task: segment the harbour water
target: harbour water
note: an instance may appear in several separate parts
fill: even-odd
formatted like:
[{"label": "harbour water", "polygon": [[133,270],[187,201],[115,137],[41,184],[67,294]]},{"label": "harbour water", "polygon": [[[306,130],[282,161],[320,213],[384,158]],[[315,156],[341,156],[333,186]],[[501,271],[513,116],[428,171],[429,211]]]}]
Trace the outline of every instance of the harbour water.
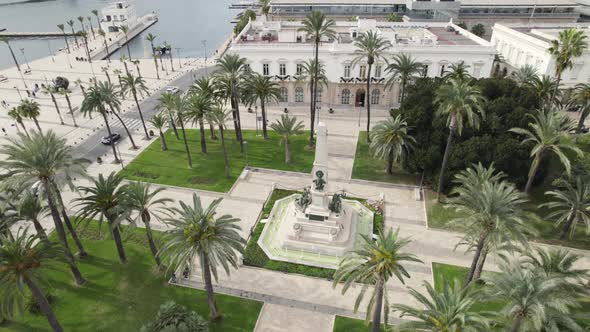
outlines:
[{"label": "harbour water", "polygon": [[[145,34],[150,33],[157,35],[156,44],[161,45],[166,41],[174,47],[173,55],[180,54],[181,57],[204,57],[207,50],[208,55],[224,41],[232,30],[231,20],[237,13],[227,8],[233,0],[129,0],[135,6],[138,16],[155,11],[160,21],[130,42],[130,47],[133,57],[149,57],[149,44],[145,40]],[[91,12],[92,8],[99,10],[115,0],[0,0],[0,30],[4,28],[8,31],[36,32],[59,31],[57,24],[64,24],[69,31],[66,21],[74,19],[76,31],[81,29],[77,16],[83,16],[87,25],[86,17],[90,16],[96,30],[96,18]],[[11,44],[20,63],[48,56],[65,45],[63,38],[47,38],[45,39],[12,39]],[[6,68],[14,65],[7,47],[2,43],[0,47],[0,68]],[[202,44],[206,39],[206,47]],[[119,58],[116,53],[113,58]]]}]

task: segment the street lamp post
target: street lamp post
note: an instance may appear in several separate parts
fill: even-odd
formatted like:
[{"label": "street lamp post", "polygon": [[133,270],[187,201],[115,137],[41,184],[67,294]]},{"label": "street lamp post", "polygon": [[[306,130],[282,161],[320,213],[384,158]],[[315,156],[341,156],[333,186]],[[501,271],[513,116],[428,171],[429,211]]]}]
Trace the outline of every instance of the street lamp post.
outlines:
[{"label": "street lamp post", "polygon": [[32,70],[31,69],[29,65],[29,63],[24,52],[24,48],[20,48],[21,54],[22,52],[23,57],[25,60],[25,62],[27,66],[28,70]]},{"label": "street lamp post", "polygon": [[50,46],[50,42],[48,38],[47,43],[48,49],[50,56],[51,54],[52,62],[55,63],[54,55],[53,54]]},{"label": "street lamp post", "polygon": [[21,101],[23,100],[22,96],[20,92],[20,91],[17,86],[14,86],[14,87],[16,90],[18,94]]}]

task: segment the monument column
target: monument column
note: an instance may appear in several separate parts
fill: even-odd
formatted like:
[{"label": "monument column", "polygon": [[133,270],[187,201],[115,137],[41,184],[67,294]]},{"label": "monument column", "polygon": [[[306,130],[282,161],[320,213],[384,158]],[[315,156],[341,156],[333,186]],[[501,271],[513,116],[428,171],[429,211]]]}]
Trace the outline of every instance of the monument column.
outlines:
[{"label": "monument column", "polygon": [[311,204],[308,211],[311,215],[329,216],[329,198],[326,191],[328,182],[328,162],[327,139],[327,129],[325,123],[319,122],[316,133],[316,139],[315,158],[312,172],[313,182],[311,190]]}]

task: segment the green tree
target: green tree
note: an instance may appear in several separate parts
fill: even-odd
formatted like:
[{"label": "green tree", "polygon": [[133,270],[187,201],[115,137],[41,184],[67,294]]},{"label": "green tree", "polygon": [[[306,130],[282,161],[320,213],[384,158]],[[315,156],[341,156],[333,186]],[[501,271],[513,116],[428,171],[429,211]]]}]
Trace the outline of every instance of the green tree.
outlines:
[{"label": "green tree", "polygon": [[79,47],[79,44],[77,38],[77,34],[74,29],[74,22],[73,20],[69,20],[66,22],[70,27],[75,40],[76,46]]},{"label": "green tree", "polygon": [[167,150],[167,146],[164,134],[162,130],[166,125],[167,121],[165,117],[160,113],[158,113],[153,116],[150,120],[150,122],[154,128],[158,130],[159,134],[160,142],[162,151],[166,151]]},{"label": "green tree", "polygon": [[1,241],[0,252],[0,284],[1,288],[0,295],[2,314],[6,317],[12,317],[15,311],[22,312],[24,308],[25,288],[28,288],[39,307],[41,311],[46,317],[52,330],[58,332],[63,330],[47,299],[39,285],[45,283],[44,277],[50,261],[62,257],[64,252],[60,250],[59,246],[49,242],[44,245],[36,245],[36,241],[40,236],[29,236],[25,230],[20,229],[15,236],[5,235],[0,236]]},{"label": "green tree", "polygon": [[100,229],[104,220],[106,219],[109,231],[115,243],[120,262],[123,264],[127,261],[123,245],[123,240],[121,236],[121,223],[129,217],[129,207],[126,203],[127,199],[127,194],[122,185],[123,178],[112,171],[106,179],[103,174],[99,174],[98,179],[90,179],[91,186],[78,186],[77,189],[83,196],[74,200],[79,211],[78,216],[79,219],[88,223],[94,220],[98,220]]},{"label": "green tree", "polygon": [[270,10],[270,6],[271,0],[258,0],[258,5],[261,9],[261,13],[267,18]]},{"label": "green tree", "polygon": [[411,317],[413,320],[400,324],[395,331],[424,331],[447,332],[455,331],[476,332],[489,330],[489,324],[487,319],[473,308],[477,301],[476,290],[472,287],[462,287],[459,281],[455,280],[451,287],[445,279],[442,291],[438,293],[429,282],[422,282],[428,294],[426,295],[411,287],[409,290],[410,295],[419,303],[424,307],[419,309],[412,306],[401,304],[395,304],[391,307],[396,311],[400,312],[400,318]]},{"label": "green tree", "polygon": [[386,18],[388,22],[402,22],[403,20],[403,18],[399,15],[396,13],[390,13]]},{"label": "green tree", "polygon": [[140,76],[136,77],[129,73],[121,78],[121,91],[123,95],[130,95],[133,97],[144,129],[146,140],[149,140],[149,135],[147,129],[137,96],[139,92],[139,94],[148,93],[147,87],[145,84],[145,80]]},{"label": "green tree", "polygon": [[[308,13],[302,23],[303,27],[299,28],[298,31],[305,32],[314,44],[314,64],[319,64],[319,49],[322,39],[333,39],[337,37],[334,28],[336,24],[334,20],[330,19],[327,19],[326,15],[316,10]],[[313,137],[315,122],[315,115],[318,91],[319,75],[320,66],[314,66],[313,80],[311,89],[312,93],[311,95],[310,112],[311,117],[310,128],[310,146],[313,146]]]},{"label": "green tree", "polygon": [[550,201],[539,206],[547,208],[551,211],[547,216],[547,219],[556,221],[557,225],[561,227],[559,238],[563,240],[567,237],[572,237],[578,224],[582,223],[586,224],[588,232],[590,229],[590,186],[583,177],[578,176],[573,184],[566,182],[563,189],[556,189],[545,193],[550,199]]},{"label": "green tree", "polygon": [[99,29],[98,33],[103,39],[103,43],[105,47],[107,60],[109,64],[111,62],[110,57],[110,53],[106,36],[106,34],[103,29]]},{"label": "green tree", "polygon": [[541,102],[541,105],[545,105],[547,106],[558,102],[560,93],[559,93],[557,81],[547,75],[541,75],[538,79],[533,81],[533,88],[538,98]]},{"label": "green tree", "polygon": [[55,97],[53,87],[48,86],[44,86],[43,88],[42,86],[42,91],[50,95],[51,98],[57,113],[59,120],[60,118],[60,122],[63,126],[64,123],[57,101]]},{"label": "green tree", "polygon": [[209,330],[207,321],[193,311],[188,311],[187,308],[172,301],[168,301],[160,306],[159,310],[153,321],[142,327],[140,332],[161,332],[165,331],[174,332],[208,332]]},{"label": "green tree", "polygon": [[84,23],[84,17],[82,16],[81,16],[77,17],[77,18],[80,23],[82,29],[82,33],[85,34],[86,34],[86,32],[85,27],[83,21]]},{"label": "green tree", "polygon": [[152,57],[153,57],[156,70],[157,77],[158,81],[160,79],[158,65],[156,58],[156,55],[154,46],[154,42],[157,36],[150,33],[148,33],[146,37],[146,40],[150,42]]},{"label": "green tree", "polygon": [[60,31],[62,32],[66,45],[69,54],[70,53],[71,53],[68,40],[65,32],[65,28],[64,24],[58,24],[57,26]]},{"label": "green tree", "polygon": [[[12,107],[7,113],[9,117],[22,127],[27,137],[29,136],[28,130],[27,129],[24,124],[23,119],[23,115],[20,107]],[[17,128],[18,130],[18,125]]]},{"label": "green tree", "polygon": [[161,263],[157,248],[153,238],[150,222],[154,218],[161,219],[159,214],[165,205],[174,201],[169,198],[159,197],[166,188],[160,187],[152,189],[150,184],[142,182],[133,182],[133,181],[123,187],[124,194],[126,197],[125,205],[137,213],[137,220],[144,223],[149,246],[156,263],[160,267]]},{"label": "green tree", "polygon": [[520,128],[512,128],[510,131],[526,137],[521,144],[531,144],[532,148],[529,156],[533,158],[528,176],[525,192],[530,193],[536,174],[543,159],[547,154],[551,152],[556,155],[568,174],[571,172],[571,164],[569,159],[565,152],[567,150],[575,153],[579,156],[583,155],[581,150],[568,140],[569,133],[573,128],[572,122],[565,116],[552,109],[539,110],[536,115],[531,116],[533,121],[528,124],[531,130]]},{"label": "green tree", "polygon": [[229,163],[225,141],[224,132],[225,128],[225,124],[229,121],[229,117],[230,111],[224,111],[220,105],[212,106],[211,112],[208,113],[209,117],[208,121],[216,124],[219,129],[222,146],[222,150],[224,158],[224,165],[226,179],[230,177]]},{"label": "green tree", "polygon": [[[302,81],[307,81],[310,92],[310,100],[313,100],[314,97],[317,98],[317,94],[314,94],[314,87],[318,87],[315,91],[319,91],[324,87],[328,87],[328,81],[325,70],[325,65],[321,62],[319,62],[319,66],[317,72],[317,81],[315,80],[316,74],[316,62],[312,59],[306,61],[302,63],[302,74],[296,79]],[[309,146],[313,146],[313,142],[315,119],[315,112],[310,112],[311,118],[311,128],[310,133]]]},{"label": "green tree", "polygon": [[190,119],[194,124],[198,124],[200,133],[200,138],[201,152],[205,154],[207,153],[206,138],[204,123],[205,114],[210,111],[211,101],[207,94],[203,94],[195,92],[190,92],[187,101],[188,103],[186,113],[187,119]]},{"label": "green tree", "polygon": [[175,104],[176,118],[180,126],[183,138],[185,149],[187,155],[188,163],[189,168],[192,168],[192,160],[188,143],[187,136],[185,130],[184,120],[187,115],[187,111],[189,103],[188,102],[188,97],[186,96],[181,97],[177,95],[174,99]]},{"label": "green tree", "polygon": [[267,103],[279,101],[280,97],[280,90],[277,83],[271,81],[270,77],[261,75],[257,73],[254,73],[246,78],[244,85],[244,92],[246,95],[245,99],[253,103],[259,102],[261,107],[262,121],[262,130],[264,139],[268,139],[267,126],[267,120],[266,107]]},{"label": "green tree", "polygon": [[289,118],[288,114],[282,114],[280,120],[277,120],[269,126],[275,131],[275,132],[281,136],[280,144],[284,144],[285,150],[285,163],[290,163],[291,159],[290,149],[289,142],[289,137],[293,135],[300,135],[304,129],[304,125],[302,121],[298,122],[295,116]]},{"label": "green tree", "polygon": [[175,136],[178,141],[179,138],[178,131],[176,125],[177,120],[175,115],[177,103],[177,96],[171,93],[166,92],[161,95],[158,100],[158,104],[155,106],[158,111],[167,113],[169,120],[168,120],[173,130]]},{"label": "green tree", "polygon": [[41,128],[37,119],[40,114],[40,105],[35,101],[28,99],[23,99],[18,107],[20,115],[25,118],[32,119],[39,132],[42,132]]},{"label": "green tree", "polygon": [[96,39],[95,33],[91,19],[90,15],[89,17],[88,15],[86,18],[91,29],[91,32],[94,39]]},{"label": "green tree", "polygon": [[[223,97],[217,89],[216,85],[211,77],[204,76],[197,79],[193,84],[190,89],[193,91],[208,97],[212,103],[220,103]],[[215,133],[215,123],[209,122],[210,130],[210,140],[217,140],[217,137]],[[205,116],[206,119],[207,112]]]},{"label": "green tree", "polygon": [[565,288],[574,291],[573,295],[580,291],[580,287],[589,277],[589,270],[575,268],[575,266],[582,256],[577,254],[571,253],[568,249],[555,248],[545,249],[538,247],[533,251],[523,250],[524,259],[535,268],[539,269],[548,277],[556,277],[561,279],[566,283]]},{"label": "green tree", "polygon": [[64,96],[66,100],[68,106],[69,112],[72,118],[73,123],[75,127],[78,127],[75,117],[74,113],[69,96],[69,90],[61,88],[60,92],[63,93]]},{"label": "green tree", "polygon": [[353,65],[358,64],[362,62],[366,62],[367,68],[365,103],[367,111],[367,141],[371,142],[370,129],[370,119],[371,73],[372,67],[376,61],[385,60],[385,53],[391,46],[390,42],[375,31],[370,30],[370,31],[360,34],[354,43],[355,49],[355,57],[352,62]]},{"label": "green tree", "polygon": [[[0,37],[0,42],[2,42],[6,44],[12,57],[15,64],[22,78],[22,72],[19,64],[14,53],[9,41],[9,38],[5,37]],[[23,77],[23,82],[25,86],[26,89],[27,87],[26,83]]]},{"label": "green tree", "polygon": [[121,107],[121,101],[120,99],[123,95],[120,89],[122,79],[119,75],[119,80],[120,84],[119,86],[109,83],[99,86],[100,90],[103,95],[107,105],[109,106],[110,113],[116,118],[124,129],[126,133],[129,138],[132,145],[132,149],[138,149],[138,148],[129,129],[119,114]]},{"label": "green tree", "polygon": [[366,321],[372,320],[372,332],[379,332],[381,321],[381,314],[384,304],[384,320],[387,324],[389,307],[387,292],[387,283],[392,276],[396,277],[404,284],[404,278],[411,278],[402,262],[414,262],[423,263],[415,255],[403,252],[402,248],[411,243],[409,239],[399,238],[399,229],[395,231],[390,229],[386,234],[379,232],[375,240],[362,234],[363,243],[360,248],[352,251],[344,257],[334,275],[333,287],[335,288],[340,282],[344,282],[342,289],[342,295],[355,283],[362,283],[362,288],[355,302],[354,311],[356,312],[371,284],[375,286],[367,308]]},{"label": "green tree", "polygon": [[480,117],[483,118],[485,114],[483,108],[485,100],[479,88],[471,85],[466,80],[460,81],[452,79],[446,84],[440,86],[436,92],[435,104],[438,105],[437,116],[447,118],[447,123],[449,130],[447,141],[440,172],[437,193],[437,198],[440,202],[440,195],[444,182],[445,171],[452,146],[453,139],[456,134],[461,135],[464,121],[470,128],[479,129]]},{"label": "green tree", "polygon": [[60,216],[56,194],[60,190],[53,182],[57,179],[70,180],[85,173],[81,164],[87,164],[86,160],[74,158],[72,148],[67,145],[65,139],[59,138],[53,131],[49,131],[45,134],[38,132],[33,132],[29,137],[21,135],[15,138],[7,138],[8,143],[0,146],[0,153],[6,157],[0,163],[0,168],[7,170],[2,176],[2,180],[7,188],[16,188],[18,192],[38,185],[43,196],[47,202],[55,227],[58,238],[64,249],[71,272],[77,285],[83,285],[85,281],[77,267],[67,241],[64,227]]},{"label": "green tree", "polygon": [[470,66],[461,61],[456,64],[451,64],[448,69],[445,73],[443,77],[446,80],[465,81],[469,81],[474,78],[469,74],[469,70]]},{"label": "green tree", "polygon": [[415,138],[408,133],[409,129],[406,121],[399,115],[394,117],[390,117],[385,120],[378,122],[373,128],[372,138],[370,147],[376,157],[378,158],[387,160],[387,168],[386,170],[388,174],[393,174],[393,167],[394,163],[402,162],[406,157],[415,142]]},{"label": "green tree", "polygon": [[169,268],[176,270],[187,266],[191,272],[194,262],[198,259],[202,271],[211,319],[218,319],[222,316],[215,303],[212,281],[212,276],[217,280],[217,268],[220,264],[229,276],[230,267],[238,268],[238,257],[236,252],[242,253],[246,242],[240,235],[239,219],[227,214],[217,217],[216,210],[222,200],[221,198],[215,199],[208,207],[203,207],[200,198],[194,193],[191,206],[181,201],[180,207],[170,208],[169,212],[175,216],[165,220],[171,229],[166,231],[164,239],[165,243],[160,250],[161,255],[166,258],[169,263]]},{"label": "green tree", "polygon": [[576,130],[578,134],[582,132],[582,128],[584,127],[584,123],[586,119],[590,114],[590,83],[581,83],[575,86],[573,97],[574,102],[579,106],[580,114]]},{"label": "green tree", "polygon": [[164,47],[166,50],[166,51],[168,54],[171,66],[171,71],[174,72],[173,60],[172,53],[172,47],[168,42],[164,41]]},{"label": "green tree", "polygon": [[529,64],[524,64],[526,65],[522,66],[516,71],[511,74],[511,78],[516,81],[519,86],[534,86],[535,82],[539,79],[538,71],[533,65]]},{"label": "green tree", "polygon": [[471,31],[474,34],[479,37],[483,37],[485,35],[486,31],[485,27],[483,24],[479,23],[472,26]]},{"label": "green tree", "polygon": [[[97,27],[99,30],[99,31],[101,30],[99,14],[99,11],[95,9],[92,9],[91,12],[96,18],[97,23]],[[90,19],[89,20],[90,22]]]},{"label": "green tree", "polygon": [[128,53],[128,56],[130,60],[132,59],[130,51],[128,36],[129,28],[127,25],[122,25],[121,24],[120,29],[124,34],[125,38],[125,42]]},{"label": "green tree", "polygon": [[558,38],[551,41],[548,51],[555,59],[555,74],[557,82],[557,86],[554,92],[555,96],[560,85],[563,72],[569,69],[573,68],[573,62],[575,58],[580,57],[588,46],[587,37],[584,31],[571,28],[559,32]]},{"label": "green tree", "polygon": [[424,67],[421,63],[414,60],[409,54],[402,53],[394,55],[392,62],[387,65],[386,72],[391,75],[386,84],[387,87],[392,87],[397,82],[399,82],[401,87],[400,96],[400,101],[403,102],[405,97],[407,84],[412,82],[416,77],[422,76]]},{"label": "green tree", "polygon": [[10,214],[14,216],[15,220],[30,222],[32,223],[40,240],[47,242],[48,238],[44,229],[40,222],[40,218],[42,218],[44,214],[46,214],[48,210],[47,206],[44,206],[37,194],[31,190],[25,190],[16,202]]}]

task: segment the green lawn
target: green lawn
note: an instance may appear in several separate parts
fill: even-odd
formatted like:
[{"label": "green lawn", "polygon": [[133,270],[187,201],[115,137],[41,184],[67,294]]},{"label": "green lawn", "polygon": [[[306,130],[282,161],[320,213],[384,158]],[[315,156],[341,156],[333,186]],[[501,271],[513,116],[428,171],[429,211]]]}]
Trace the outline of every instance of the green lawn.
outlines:
[{"label": "green lawn", "polygon": [[352,174],[352,178],[357,179],[412,185],[416,185],[419,180],[417,176],[406,172],[399,167],[394,165],[394,174],[390,175],[386,173],[386,167],[387,161],[375,158],[369,149],[369,145],[366,141],[366,132],[360,132],[358,139],[355,157]]},{"label": "green lawn", "polygon": [[[339,316],[335,316],[333,332],[365,332],[370,331],[372,325],[365,325],[364,319],[362,320],[351,318]],[[382,325],[379,331],[385,332],[384,324]]]},{"label": "green lawn", "polygon": [[[187,157],[182,138],[178,141],[170,129],[165,135],[168,146],[168,151],[161,151],[158,137],[120,173],[127,179],[213,191],[227,192],[241,173],[246,163],[246,154],[241,155],[239,145],[232,130],[225,133],[230,165],[230,177],[226,178],[224,172],[224,163],[220,140],[211,141],[207,131],[207,145],[208,153],[203,155],[200,151],[200,138],[199,131],[195,129],[186,130],[188,142],[194,168],[188,169]],[[291,155],[291,164],[284,164],[284,146],[279,144],[279,136],[272,131],[269,131],[269,139],[265,140],[260,136],[256,136],[254,131],[243,131],[243,137],[247,144],[247,156],[249,165],[253,167],[267,168],[307,173],[311,171],[315,152],[305,150],[304,147],[307,143],[307,134],[290,137]]]},{"label": "green lawn", "polygon": [[[79,268],[88,281],[86,285],[79,287],[74,286],[69,271],[61,264],[56,264],[57,269],[46,272],[49,285],[46,289],[56,298],[53,304],[55,313],[65,331],[136,331],[155,316],[161,303],[171,300],[181,304],[207,318],[208,314],[205,292],[198,290],[168,285],[164,276],[154,270],[154,263],[148,248],[143,229],[135,229],[130,232],[124,244],[129,263],[121,265],[118,260],[114,243],[107,235],[97,233],[95,224],[91,224],[83,236],[83,242],[90,255],[79,261]],[[261,302],[217,294],[216,300],[220,310],[224,316],[221,321],[210,324],[211,331],[252,331],[262,306]],[[15,317],[15,321],[7,323],[5,327],[12,331],[50,331],[49,326],[44,316],[27,312],[23,315]],[[155,232],[156,238],[160,238],[160,233]]]}]

